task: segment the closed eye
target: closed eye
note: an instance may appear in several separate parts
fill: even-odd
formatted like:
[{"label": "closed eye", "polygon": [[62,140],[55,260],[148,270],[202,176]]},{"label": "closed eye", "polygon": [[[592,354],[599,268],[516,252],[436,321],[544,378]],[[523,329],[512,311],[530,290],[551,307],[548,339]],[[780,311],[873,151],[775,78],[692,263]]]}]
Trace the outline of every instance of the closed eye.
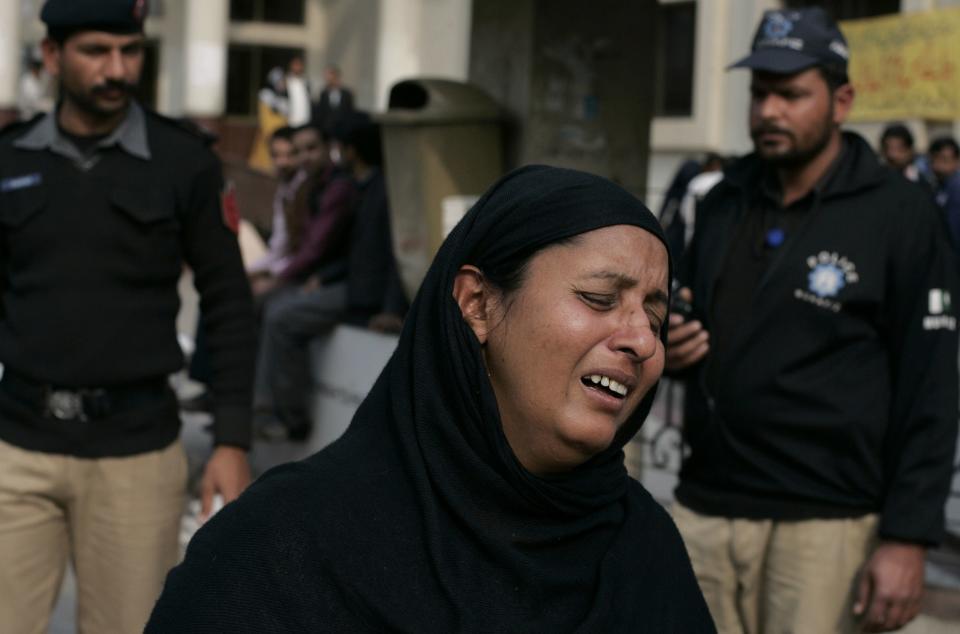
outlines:
[{"label": "closed eye", "polygon": [[617,298],[615,294],[592,293],[580,291],[577,294],[584,302],[598,310],[608,310],[614,307]]}]

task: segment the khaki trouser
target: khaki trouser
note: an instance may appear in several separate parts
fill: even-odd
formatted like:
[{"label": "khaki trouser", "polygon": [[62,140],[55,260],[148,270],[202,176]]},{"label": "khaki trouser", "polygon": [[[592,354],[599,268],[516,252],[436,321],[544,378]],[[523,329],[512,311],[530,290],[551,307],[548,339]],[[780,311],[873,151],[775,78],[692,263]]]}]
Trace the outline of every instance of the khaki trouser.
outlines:
[{"label": "khaki trouser", "polygon": [[78,583],[78,630],[84,634],[140,633],[160,592],[166,573],[179,560],[178,532],[185,496],[187,469],[185,453],[179,441],[162,450],[124,458],[85,459],[24,450],[0,441],[0,631],[20,634],[45,633],[61,585],[68,556],[72,558]]},{"label": "khaki trouser", "polygon": [[856,624],[852,611],[858,571],[875,547],[877,515],[848,519],[785,521],[735,519],[700,515],[678,503],[673,503],[673,517],[686,545],[698,581],[720,634],[819,634],[855,632]]}]

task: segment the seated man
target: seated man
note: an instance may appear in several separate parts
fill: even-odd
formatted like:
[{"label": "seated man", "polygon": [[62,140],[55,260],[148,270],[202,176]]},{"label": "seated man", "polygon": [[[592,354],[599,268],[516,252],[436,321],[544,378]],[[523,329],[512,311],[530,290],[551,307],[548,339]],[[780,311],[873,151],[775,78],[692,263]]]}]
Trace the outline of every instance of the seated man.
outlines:
[{"label": "seated man", "polygon": [[[285,319],[297,319],[289,307],[300,307],[307,311],[342,311],[346,303],[347,246],[357,198],[357,189],[350,175],[331,163],[326,141],[316,127],[305,126],[294,131],[293,139],[301,169],[308,174],[293,203],[292,219],[305,219],[305,226],[299,239],[292,242],[292,255],[284,268],[275,276],[264,280],[257,289],[264,305],[254,400],[255,422],[262,435],[269,438],[284,437],[306,437],[305,426],[293,416],[280,416],[273,388],[273,377],[278,370],[271,331],[276,328],[278,315],[286,313]],[[296,364],[288,372],[307,372],[307,367]]]},{"label": "seated man", "polygon": [[330,331],[336,324],[343,322],[367,326],[383,331],[399,331],[406,308],[406,302],[393,255],[386,190],[382,172],[379,128],[364,117],[356,116],[340,127],[337,134],[341,137],[345,165],[349,167],[361,190],[360,199],[354,218],[350,239],[345,283],[330,285],[323,283],[309,292],[285,296],[269,306],[266,312],[263,333],[263,346],[271,353],[272,363],[270,373],[273,401],[280,422],[261,426],[260,431],[265,436],[303,440],[309,435],[311,424],[308,408],[310,388],[309,363],[309,340]]},{"label": "seated man", "polygon": [[300,244],[287,265],[278,276],[282,283],[293,284],[308,282],[312,285],[337,281],[345,274],[346,245],[357,195],[356,188],[348,174],[331,161],[327,141],[317,128],[307,125],[297,130],[294,136],[294,142],[303,167],[312,177],[312,187],[305,191],[309,214]]},{"label": "seated man", "polygon": [[[248,264],[247,254],[244,250],[243,231],[250,224],[243,220],[240,227],[241,249],[253,293],[257,306],[261,308],[272,289],[276,288],[278,275],[284,271],[302,240],[305,223],[302,218],[308,215],[306,204],[295,205],[299,191],[308,177],[309,171],[301,166],[294,141],[295,130],[290,127],[282,127],[275,131],[269,139],[269,151],[278,183],[273,200],[272,231],[265,253]],[[210,380],[212,373],[207,345],[204,321],[201,314],[197,322],[194,351],[190,356],[189,375],[191,379],[206,386]],[[198,394],[180,400],[181,410],[212,412],[214,405],[210,391],[205,389]],[[250,233],[255,234],[251,226]]]},{"label": "seated man", "polygon": [[295,129],[288,127],[283,127],[274,132],[269,141],[269,150],[278,184],[274,194],[272,208],[272,226],[266,254],[248,267],[247,271],[255,294],[262,281],[276,276],[283,272],[290,263],[294,250],[292,245],[300,245],[304,222],[298,218],[290,218],[294,213],[301,211],[293,208],[298,192],[308,177],[308,170],[301,168],[294,140]]}]

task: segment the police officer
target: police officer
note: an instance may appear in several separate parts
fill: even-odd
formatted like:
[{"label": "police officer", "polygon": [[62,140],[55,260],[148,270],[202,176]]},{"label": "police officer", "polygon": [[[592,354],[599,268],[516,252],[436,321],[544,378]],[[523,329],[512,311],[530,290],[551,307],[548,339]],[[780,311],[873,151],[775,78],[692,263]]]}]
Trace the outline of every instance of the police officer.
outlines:
[{"label": "police officer", "polygon": [[177,403],[166,378],[183,364],[174,329],[178,305],[177,283],[184,262],[192,268],[206,322],[214,371],[214,449],[202,479],[205,510],[216,492],[229,502],[248,484],[249,407],[254,333],[252,305],[235,235],[235,208],[223,194],[220,164],[199,135],[143,108],[130,96],[143,68],[145,0],[48,0],[40,14],[49,31],[43,45],[45,67],[59,81],[61,100],[54,113],[0,132],[0,361],[4,365],[0,397],[0,629],[11,632],[44,631],[69,557],[77,572],[80,632],[141,632],[168,569],[178,560],[178,527],[185,495],[186,461],[180,442]]},{"label": "police officer", "polygon": [[957,434],[957,311],[951,299],[959,296],[954,261],[935,209],[924,191],[880,164],[864,138],[841,129],[856,96],[847,76],[848,50],[842,33],[821,7],[766,12],[749,55],[735,65],[751,71],[749,122],[756,152],[733,163],[701,203],[683,277],[691,292],[696,320],[672,316],[666,366],[688,371],[685,434],[690,447],[681,471],[674,515],[719,632],[877,632],[900,628],[917,614],[922,596],[925,551],[941,539]]}]

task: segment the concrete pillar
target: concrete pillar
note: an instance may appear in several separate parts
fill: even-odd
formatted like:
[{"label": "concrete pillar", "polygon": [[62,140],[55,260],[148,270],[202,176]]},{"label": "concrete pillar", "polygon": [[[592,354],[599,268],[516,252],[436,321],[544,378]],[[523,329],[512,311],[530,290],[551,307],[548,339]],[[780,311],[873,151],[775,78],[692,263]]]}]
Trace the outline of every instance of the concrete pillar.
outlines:
[{"label": "concrete pillar", "polygon": [[227,51],[229,16],[229,0],[191,0],[184,4],[184,35],[185,51],[183,72],[186,79],[184,87],[184,113],[193,118],[203,120],[221,117],[225,110],[227,67]]},{"label": "concrete pillar", "polygon": [[375,109],[386,108],[390,88],[396,81],[413,76],[466,80],[469,72],[469,55],[471,36],[472,0],[380,0],[380,35],[377,57],[378,65]]},{"label": "concrete pillar", "polygon": [[0,0],[0,24],[4,25],[0,35],[0,124],[4,124],[16,118],[16,110],[19,88],[19,80],[22,69],[21,14],[21,0]]},{"label": "concrete pillar", "polygon": [[307,0],[305,6],[305,17],[304,24],[307,30],[314,35],[308,41],[305,52],[306,73],[313,89],[312,99],[316,100],[323,85],[324,51],[327,38],[316,35],[329,33],[328,11],[321,0]]},{"label": "concrete pillar", "polygon": [[334,64],[340,67],[344,84],[354,92],[357,107],[363,110],[374,111],[382,110],[386,104],[379,101],[378,87],[378,52],[380,48],[380,5],[395,0],[314,0],[322,4],[323,16],[316,26],[312,25],[309,13],[307,27],[311,33],[323,34],[311,40],[318,47],[309,49],[314,56],[308,58],[308,68],[318,90],[323,87],[322,71],[327,64]]},{"label": "concrete pillar", "polygon": [[162,17],[151,17],[158,31],[152,35],[160,40],[160,55],[158,73],[157,100],[157,109],[170,116],[181,117],[184,113],[185,79],[181,70],[186,66],[185,59],[183,24],[184,26],[184,0],[164,0]]}]

